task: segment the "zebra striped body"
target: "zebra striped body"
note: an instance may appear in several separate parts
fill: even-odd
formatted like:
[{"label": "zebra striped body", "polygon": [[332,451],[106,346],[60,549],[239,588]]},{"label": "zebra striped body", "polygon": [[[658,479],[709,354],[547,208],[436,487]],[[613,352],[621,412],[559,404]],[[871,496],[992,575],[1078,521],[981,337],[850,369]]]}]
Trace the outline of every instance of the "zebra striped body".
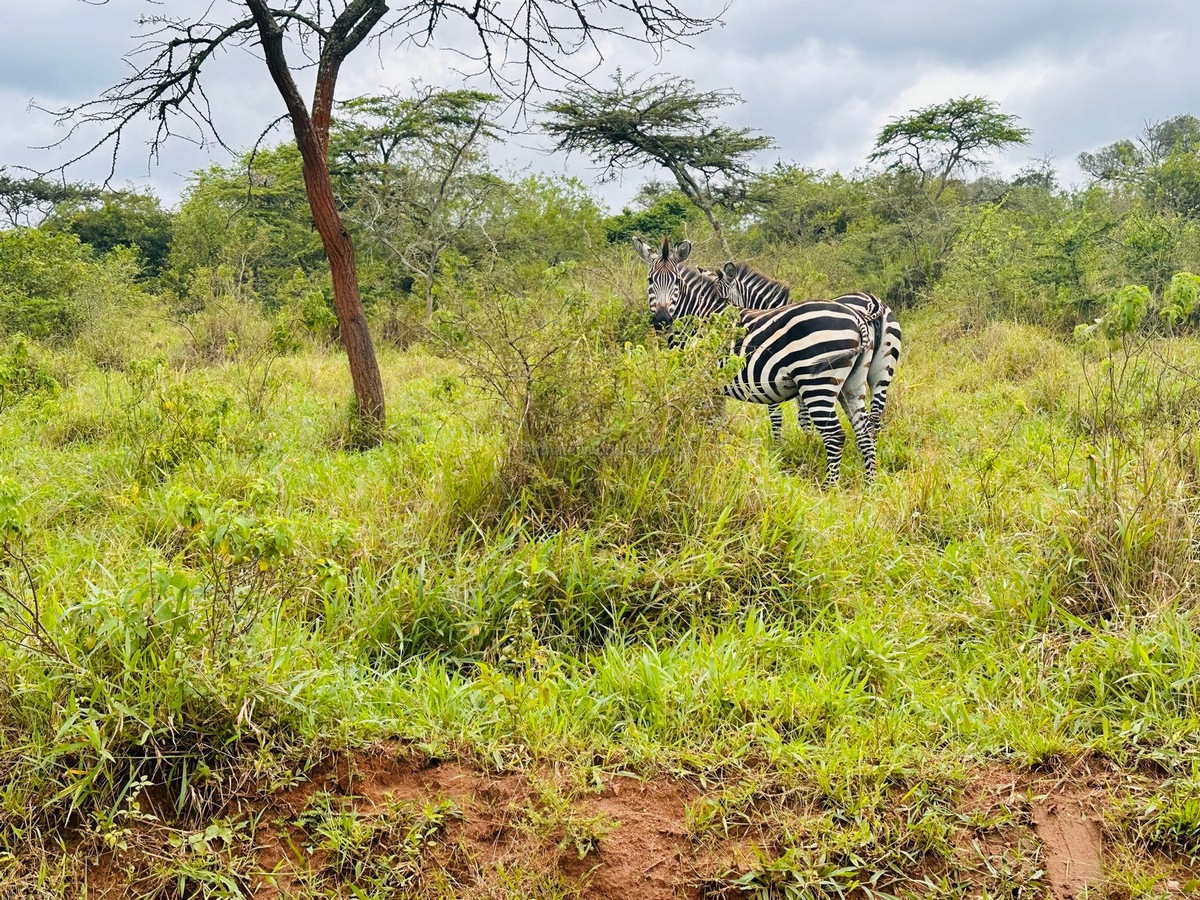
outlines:
[{"label": "zebra striped body", "polygon": [[[835,297],[833,301],[858,309],[868,321],[874,323],[874,345],[872,355],[868,361],[867,383],[871,398],[869,420],[873,433],[877,434],[881,426],[889,388],[894,377],[902,346],[900,325],[893,311],[875,296],[862,291]],[[789,286],[752,269],[744,263],[727,262],[715,275],[718,289],[728,301],[745,309],[767,309],[791,302]],[[802,427],[807,426],[803,404],[799,413]],[[775,411],[772,424],[779,413]]]},{"label": "zebra striped body", "polygon": [[[800,400],[826,446],[827,484],[838,481],[845,434],[834,407],[843,391],[860,398],[865,391],[866,367],[859,364],[873,340],[871,325],[856,309],[837,303],[816,301],[761,311],[742,310],[741,323],[746,333],[733,344],[732,352],[744,358],[743,366],[724,391],[726,396],[775,408],[790,399]],[[731,305],[718,289],[715,281],[697,272],[696,279],[688,279],[681,264],[691,249],[685,241],[673,250],[665,238],[660,253],[635,238],[638,253],[649,263],[648,284],[649,303],[656,328],[667,328],[680,316],[713,314]],[[844,400],[869,481],[875,473],[875,446],[869,423],[863,414],[855,415]]]}]

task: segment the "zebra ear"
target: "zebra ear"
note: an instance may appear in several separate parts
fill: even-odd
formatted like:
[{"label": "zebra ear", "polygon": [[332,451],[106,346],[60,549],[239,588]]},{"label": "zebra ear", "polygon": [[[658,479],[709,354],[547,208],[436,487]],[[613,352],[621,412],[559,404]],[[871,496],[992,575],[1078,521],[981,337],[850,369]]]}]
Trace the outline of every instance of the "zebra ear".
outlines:
[{"label": "zebra ear", "polygon": [[690,241],[685,240],[678,243],[672,252],[672,259],[676,262],[682,262],[687,259],[690,254],[692,247]]},{"label": "zebra ear", "polygon": [[653,252],[650,246],[639,238],[635,236],[633,239],[633,244],[638,254],[646,263],[651,263]]},{"label": "zebra ear", "polygon": [[736,264],[732,261],[727,261],[722,266],[721,270],[726,277],[733,278],[736,274]]}]

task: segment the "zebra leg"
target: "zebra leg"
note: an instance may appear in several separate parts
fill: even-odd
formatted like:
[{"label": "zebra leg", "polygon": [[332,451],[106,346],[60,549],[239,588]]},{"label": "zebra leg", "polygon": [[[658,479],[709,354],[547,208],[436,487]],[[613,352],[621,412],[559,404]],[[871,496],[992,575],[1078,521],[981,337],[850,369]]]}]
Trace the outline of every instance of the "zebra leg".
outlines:
[{"label": "zebra leg", "polygon": [[775,442],[781,441],[783,432],[783,415],[779,404],[771,404],[768,408],[772,437]]},{"label": "zebra leg", "polygon": [[874,436],[877,437],[881,428],[883,415],[886,405],[888,384],[883,384],[876,389],[872,397],[869,419],[869,423]]},{"label": "zebra leg", "polygon": [[876,445],[874,431],[866,409],[866,398],[869,362],[865,355],[858,358],[843,384],[838,398],[851,424],[857,446],[864,463],[865,482],[869,484],[874,481],[876,473]]},{"label": "zebra leg", "polygon": [[865,408],[865,392],[849,399],[843,394],[840,399],[852,426],[856,445],[863,460],[865,481],[868,485],[873,483],[877,472],[875,435],[868,415]]},{"label": "zebra leg", "polygon": [[886,407],[888,390],[893,376],[893,368],[894,362],[889,358],[884,366],[872,365],[868,378],[868,387],[871,394],[871,403],[869,415],[869,422],[873,435],[877,437],[882,424],[883,415]]},{"label": "zebra leg", "polygon": [[798,422],[801,430],[806,433],[811,431],[813,427],[811,420],[806,407],[803,401],[798,399],[797,403],[798,407]]},{"label": "zebra leg", "polygon": [[877,436],[880,429],[887,401],[888,390],[893,379],[901,351],[901,331],[899,323],[894,314],[890,310],[882,322],[882,329],[868,376],[868,382],[871,398],[870,421],[873,433]]},{"label": "zebra leg", "polygon": [[835,485],[839,482],[841,458],[845,441],[845,432],[837,416],[833,398],[828,391],[810,391],[801,392],[800,400],[806,407],[812,422],[824,444],[827,468],[825,483],[826,487]]}]

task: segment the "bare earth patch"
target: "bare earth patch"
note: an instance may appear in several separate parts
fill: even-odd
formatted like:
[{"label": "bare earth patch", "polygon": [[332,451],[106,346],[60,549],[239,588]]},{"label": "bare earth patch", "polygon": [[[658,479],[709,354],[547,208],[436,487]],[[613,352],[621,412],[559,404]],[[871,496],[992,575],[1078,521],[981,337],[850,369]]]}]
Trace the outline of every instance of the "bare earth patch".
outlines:
[{"label": "bare earth patch", "polygon": [[[707,794],[691,781],[664,776],[646,779],[613,774],[583,790],[549,768],[527,772],[495,773],[467,763],[431,761],[394,742],[363,752],[335,756],[294,787],[245,802],[225,818],[256,823],[239,848],[218,842],[206,858],[211,869],[225,873],[245,897],[260,899],[352,896],[347,887],[363,887],[365,878],[397,876],[401,891],[394,896],[474,898],[524,897],[661,900],[743,896],[730,882],[754,863],[753,846],[779,851],[782,838],[763,826],[698,839],[688,831],[688,808]],[[1105,816],[1119,787],[1133,777],[1102,761],[1084,760],[1042,772],[1016,772],[999,765],[980,768],[959,794],[958,812],[964,824],[952,836],[953,856],[919,860],[901,894],[919,895],[929,879],[970,871],[970,865],[951,866],[956,857],[981,861],[981,870],[1012,872],[1013,880],[1052,900],[1072,900],[1104,884]],[[162,872],[162,859],[179,859],[178,834],[156,820],[139,821],[124,849],[93,848],[77,880],[79,897],[204,896],[177,890]],[[363,858],[333,848],[311,822],[317,805],[347,829],[365,828]],[[451,811],[422,833],[412,830],[432,810]],[[384,854],[385,866],[371,868],[370,854]],[[408,845],[408,858],[387,856]]]}]

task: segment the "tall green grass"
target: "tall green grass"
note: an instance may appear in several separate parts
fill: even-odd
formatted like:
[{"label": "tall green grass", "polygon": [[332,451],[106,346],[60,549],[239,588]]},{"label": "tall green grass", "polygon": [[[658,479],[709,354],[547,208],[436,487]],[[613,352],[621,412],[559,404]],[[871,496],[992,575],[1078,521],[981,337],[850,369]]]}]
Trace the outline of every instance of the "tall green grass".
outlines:
[{"label": "tall green grass", "polygon": [[1058,754],[1088,751],[1180,769],[1199,750],[1200,648],[1193,601],[1198,577],[1197,432],[1185,402],[1200,345],[1180,338],[1140,348],[1143,375],[1096,389],[1113,359],[1067,344],[1037,327],[979,320],[967,310],[937,307],[905,316],[905,354],[880,442],[881,479],[867,489],[852,455],[842,489],[819,488],[820,449],[791,424],[782,446],[772,446],[761,408],[710,402],[719,375],[719,339],[692,355],[629,339],[632,314],[608,300],[576,319],[516,315],[507,323],[512,352],[483,354],[478,311],[462,314],[471,328],[381,355],[390,404],[388,440],[369,452],[346,451],[345,362],[321,348],[177,369],[161,332],[116,371],[62,351],[60,390],[30,394],[0,412],[0,466],[7,512],[0,628],[0,848],[16,846],[29,829],[111,815],[147,780],[165,786],[181,814],[195,816],[301,762],[310,749],[402,735],[438,753],[474,753],[498,768],[566,758],[581,766],[669,769],[712,779],[739,767],[850,810],[871,785],[906,783],[988,758],[1032,765]]}]

